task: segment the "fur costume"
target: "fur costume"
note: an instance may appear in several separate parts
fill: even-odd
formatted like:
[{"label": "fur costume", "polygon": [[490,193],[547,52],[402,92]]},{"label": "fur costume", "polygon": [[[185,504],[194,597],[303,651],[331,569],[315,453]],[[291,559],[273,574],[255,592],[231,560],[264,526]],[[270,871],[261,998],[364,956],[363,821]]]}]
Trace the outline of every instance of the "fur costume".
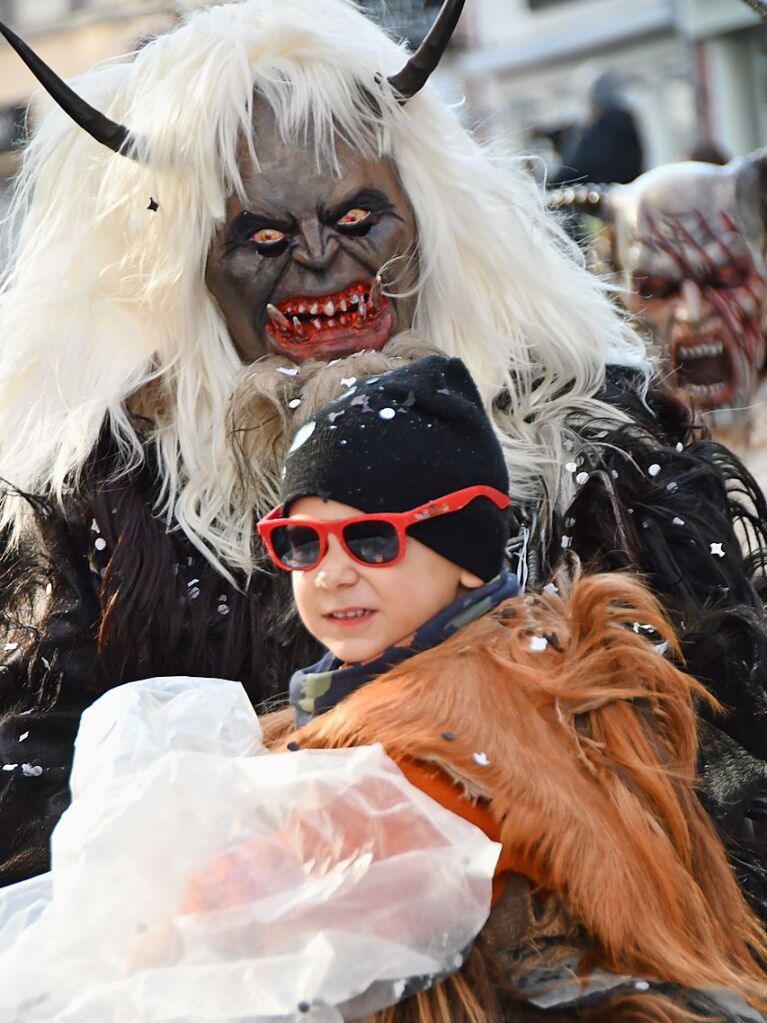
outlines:
[{"label": "fur costume", "polygon": [[[404,103],[397,74],[408,55],[346,0],[245,0],[196,11],[172,32],[80,79],[77,90],[115,120],[110,144],[100,145],[56,107],[44,115],[26,151],[12,215],[21,221],[18,248],[0,295],[0,476],[7,486],[0,505],[5,547],[2,606],[4,652],[0,685],[0,881],[15,880],[46,868],[48,833],[67,801],[66,781],[79,714],[99,693],[121,681],[172,672],[241,678],[255,703],[277,695],[295,666],[312,660],[312,644],[298,627],[281,587],[252,542],[253,522],[273,504],[288,435],[358,373],[371,372],[434,348],[464,358],[491,412],[508,461],[520,571],[530,587],[542,587],[564,550],[581,550],[591,565],[633,567],[647,574],[680,629],[691,622],[712,640],[736,635],[744,659],[724,657],[730,718],[718,722],[703,753],[712,806],[733,836],[758,817],[765,767],[748,715],[764,698],[764,614],[750,579],[766,548],[764,502],[740,464],[705,444],[681,453],[691,429],[666,398],[647,393],[649,370],[642,345],[549,214],[535,185],[513,161],[491,159],[428,85]],[[339,184],[349,164],[385,179],[397,193],[404,240],[357,282],[358,269],[341,274],[345,297],[395,312],[397,328],[382,351],[348,354],[336,364],[303,358],[298,365],[273,346],[259,359],[236,343],[241,322],[263,342],[290,335],[291,321],[279,307],[228,304],[225,289],[214,297],[209,266],[233,266],[242,256],[233,210],[258,201],[261,174],[309,193]],[[309,291],[327,291],[325,260],[375,239],[347,234],[388,215],[384,208],[358,209],[360,201],[331,223],[311,223],[333,243],[316,252],[292,220],[266,233],[276,255],[258,255],[258,267],[275,267],[287,235]],[[652,530],[626,528],[637,494],[653,493]],[[751,560],[745,563],[732,524],[742,518],[753,524]],[[686,519],[691,508],[697,532],[681,546],[674,518]],[[724,743],[727,772],[709,765]],[[312,331],[296,314],[295,344]],[[337,312],[330,298],[323,332]],[[654,466],[669,480],[660,493]],[[262,236],[252,223],[244,241]]]},{"label": "fur costume", "polygon": [[[324,714],[295,731],[284,711],[263,723],[274,748],[341,747],[381,742],[395,761],[418,763],[450,778],[469,800],[486,807],[499,826],[505,864],[560,906],[553,944],[543,940],[542,917],[513,922],[500,902],[480,944],[460,976],[449,981],[447,998],[434,990],[383,1018],[428,1020],[501,1019],[503,997],[520,998],[529,972],[544,966],[555,972],[565,949],[580,956],[579,972],[601,969],[620,976],[646,977],[692,991],[727,987],[762,1008],[767,990],[761,965],[766,950],[763,931],[741,896],[720,842],[695,792],[696,734],[694,703],[700,701],[720,711],[701,685],[675,668],[662,652],[679,655],[673,631],[646,589],[629,575],[614,574],[577,578],[560,593],[513,598],[443,642],[366,684]],[[682,1016],[663,997],[648,995],[643,1010],[651,1020]],[[505,996],[487,980],[498,966],[497,948],[504,948]],[[519,881],[512,881],[512,901],[520,901]]]}]

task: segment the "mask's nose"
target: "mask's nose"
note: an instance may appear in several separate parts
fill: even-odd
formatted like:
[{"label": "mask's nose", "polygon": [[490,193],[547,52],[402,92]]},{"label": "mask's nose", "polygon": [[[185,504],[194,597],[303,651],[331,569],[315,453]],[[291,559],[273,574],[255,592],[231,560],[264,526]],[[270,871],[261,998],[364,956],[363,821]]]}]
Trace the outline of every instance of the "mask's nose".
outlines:
[{"label": "mask's nose", "polygon": [[339,239],[314,217],[303,219],[299,224],[298,239],[292,251],[293,259],[302,266],[315,272],[320,273],[328,269],[338,252],[340,247]]}]

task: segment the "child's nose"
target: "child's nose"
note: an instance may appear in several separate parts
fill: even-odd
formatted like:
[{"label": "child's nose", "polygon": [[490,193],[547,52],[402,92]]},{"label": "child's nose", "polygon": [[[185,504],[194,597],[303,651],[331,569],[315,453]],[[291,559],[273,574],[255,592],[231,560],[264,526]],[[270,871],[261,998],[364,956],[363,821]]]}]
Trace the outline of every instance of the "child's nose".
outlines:
[{"label": "child's nose", "polygon": [[356,564],[345,551],[335,536],[331,535],[328,538],[328,548],[316,571],[315,583],[319,588],[332,589],[352,585],[358,578]]}]

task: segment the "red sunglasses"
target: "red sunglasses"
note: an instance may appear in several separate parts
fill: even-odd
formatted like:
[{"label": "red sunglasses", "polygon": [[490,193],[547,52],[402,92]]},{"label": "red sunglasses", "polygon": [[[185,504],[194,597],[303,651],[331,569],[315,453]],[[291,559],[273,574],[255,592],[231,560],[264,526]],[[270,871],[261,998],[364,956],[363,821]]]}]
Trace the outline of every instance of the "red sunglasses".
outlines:
[{"label": "red sunglasses", "polygon": [[338,520],[294,519],[281,517],[282,506],[278,506],[258,523],[257,528],[273,562],[285,571],[309,571],[318,565],[327,552],[329,534],[335,536],[348,556],[358,563],[367,566],[390,566],[401,560],[405,553],[407,528],[419,522],[460,510],[479,497],[489,498],[500,510],[510,505],[510,497],[489,486],[478,485],[456,491],[406,512],[365,514]]}]

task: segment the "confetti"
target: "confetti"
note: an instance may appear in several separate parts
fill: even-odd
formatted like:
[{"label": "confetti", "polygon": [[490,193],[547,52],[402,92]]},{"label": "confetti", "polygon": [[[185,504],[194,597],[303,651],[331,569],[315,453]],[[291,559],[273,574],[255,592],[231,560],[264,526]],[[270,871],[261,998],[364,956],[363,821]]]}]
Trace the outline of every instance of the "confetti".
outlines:
[{"label": "confetti", "polygon": [[472,754],[472,760],[480,766],[486,767],[490,764],[490,760],[486,753],[482,752],[476,752]]},{"label": "confetti", "polygon": [[52,583],[49,582],[46,586],[45,589],[46,594],[49,595],[52,593]]},{"label": "confetti", "polygon": [[107,544],[105,539],[103,537],[99,537],[95,540],[94,545],[97,550],[102,551],[106,548]]},{"label": "confetti", "polygon": [[2,770],[8,772],[15,770],[19,766],[18,763],[9,763],[3,765]]},{"label": "confetti", "polygon": [[710,552],[712,556],[725,557],[725,553],[723,549],[723,542],[712,542],[710,545]]},{"label": "confetti", "polygon": [[294,409],[300,406],[301,402],[301,398],[294,398],[289,403],[289,408]]},{"label": "confetti", "polygon": [[36,765],[32,765],[28,763],[23,763],[21,767],[23,775],[27,777],[39,777],[43,772],[43,767]]},{"label": "confetti", "polygon": [[546,649],[549,641],[545,636],[532,636],[530,640],[530,650],[536,652],[540,652]]},{"label": "confetti", "polygon": [[684,449],[683,443],[679,442],[675,445],[675,450],[678,452],[682,452]]},{"label": "confetti", "polygon": [[589,473],[585,471],[581,471],[576,477],[576,483],[579,485],[583,485],[588,481],[589,477]]},{"label": "confetti", "polygon": [[674,481],[671,481],[666,488],[670,493],[675,493],[678,489],[678,483]]},{"label": "confetti", "polygon": [[612,468],[611,473],[612,478],[617,480],[619,477],[617,470],[613,469]]},{"label": "confetti", "polygon": [[328,420],[330,423],[334,423],[336,419],[344,415],[345,411],[341,409],[340,411],[334,412],[329,413]]},{"label": "confetti", "polygon": [[553,595],[559,595],[559,591],[557,587],[554,583],[550,582],[543,587],[543,592]]},{"label": "confetti", "polygon": [[97,534],[101,532],[100,528],[95,518],[92,521],[90,528],[91,531]]},{"label": "confetti", "polygon": [[661,472],[661,467],[658,463],[654,463],[648,467],[648,474],[653,477],[657,476]]},{"label": "confetti", "polygon": [[348,378],[341,378],[341,385],[346,388],[352,387],[357,381],[357,377],[352,377]]},{"label": "confetti", "polygon": [[230,609],[228,605],[224,603],[220,603],[217,608],[218,613],[223,616],[227,616],[230,612]]},{"label": "confetti", "polygon": [[277,367],[277,372],[287,376],[294,376],[298,375],[299,371],[299,367]]},{"label": "confetti", "polygon": [[649,982],[644,980],[635,981],[634,988],[641,991],[645,991],[649,990],[650,986]]},{"label": "confetti", "polygon": [[29,731],[27,731],[20,735],[18,742],[24,742],[29,736]]},{"label": "confetti", "polygon": [[297,432],[294,438],[287,455],[289,455],[298,450],[312,435],[316,428],[316,423],[312,420],[302,426]]},{"label": "confetti", "polygon": [[675,516],[672,521],[672,524],[679,526],[683,526],[685,524],[685,520],[684,520],[678,516]]},{"label": "confetti", "polygon": [[576,472],[578,467],[575,462],[571,461],[571,462],[566,463],[565,468],[568,472],[572,473]]},{"label": "confetti", "polygon": [[572,536],[563,535],[561,539],[561,547],[564,549],[570,548],[572,541]]},{"label": "confetti", "polygon": [[668,641],[661,641],[663,642],[654,645],[654,648],[657,653],[662,656],[667,652],[668,648]]},{"label": "confetti", "polygon": [[190,599],[197,599],[200,595],[200,591],[199,587],[195,586],[188,590],[188,595]]},{"label": "confetti", "polygon": [[9,642],[4,645],[4,651],[9,652],[15,651],[19,647],[19,643],[15,642]]},{"label": "confetti", "polygon": [[389,407],[385,407],[380,410],[378,414],[381,419],[386,420],[392,420],[395,416],[395,410]]}]

